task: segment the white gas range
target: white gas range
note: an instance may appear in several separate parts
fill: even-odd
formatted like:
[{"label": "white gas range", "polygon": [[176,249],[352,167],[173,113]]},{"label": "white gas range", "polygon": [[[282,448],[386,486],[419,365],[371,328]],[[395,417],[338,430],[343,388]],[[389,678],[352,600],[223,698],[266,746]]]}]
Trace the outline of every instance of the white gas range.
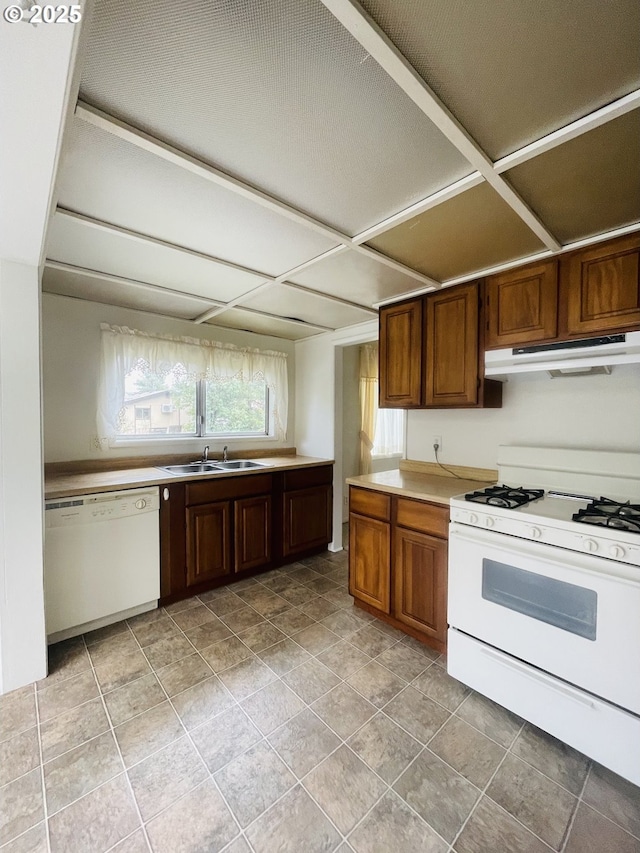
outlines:
[{"label": "white gas range", "polygon": [[[499,458],[499,483],[510,487],[452,499],[449,546],[448,637],[448,670],[453,676],[634,782],[640,785],[640,528],[640,454],[554,448],[502,447]],[[525,495],[509,494],[511,488],[524,485]],[[600,501],[602,495],[614,502]]]}]

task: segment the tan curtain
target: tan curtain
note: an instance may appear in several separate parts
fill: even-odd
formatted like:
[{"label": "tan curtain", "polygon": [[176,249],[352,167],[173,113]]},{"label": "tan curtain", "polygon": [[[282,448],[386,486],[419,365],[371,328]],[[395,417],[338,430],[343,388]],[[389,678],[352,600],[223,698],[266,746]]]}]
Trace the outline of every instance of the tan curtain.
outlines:
[{"label": "tan curtain", "polygon": [[378,343],[370,345],[364,345],[360,347],[359,367],[359,391],[361,418],[360,441],[360,474],[367,474],[371,472],[371,453],[374,442],[376,421],[378,409]]}]

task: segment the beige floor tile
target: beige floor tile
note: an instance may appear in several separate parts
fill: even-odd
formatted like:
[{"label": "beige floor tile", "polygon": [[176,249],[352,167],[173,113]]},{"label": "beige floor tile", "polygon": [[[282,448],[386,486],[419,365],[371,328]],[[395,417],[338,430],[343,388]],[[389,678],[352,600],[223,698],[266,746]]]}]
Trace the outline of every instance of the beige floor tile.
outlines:
[{"label": "beige floor tile", "polygon": [[239,633],[239,637],[255,654],[270,646],[272,646],[285,638],[285,634],[269,622],[264,622],[247,629]]},{"label": "beige floor tile", "polygon": [[169,605],[165,605],[164,608],[165,612],[172,616],[190,609],[198,607],[201,603],[200,599],[196,596],[181,600]]},{"label": "beige floor tile", "polygon": [[338,642],[340,638],[330,630],[318,623],[308,627],[293,635],[292,639],[312,655],[316,655]]},{"label": "beige floor tile", "polygon": [[149,853],[150,849],[142,829],[135,832],[119,843],[111,849],[110,853]]},{"label": "beige floor tile", "polygon": [[406,683],[384,667],[380,665],[375,661],[371,661],[347,679],[347,683],[377,707],[381,708],[403,689]]},{"label": "beige floor tile", "polygon": [[0,741],[10,738],[36,725],[36,701],[34,689],[31,684],[27,690],[20,689],[0,697]]},{"label": "beige floor tile", "polygon": [[249,658],[254,658],[253,653],[236,637],[232,637],[201,650],[202,656],[215,673],[219,673]]},{"label": "beige floor tile", "polygon": [[598,764],[593,763],[583,795],[583,799],[597,810],[640,839],[640,789],[636,786],[609,770]]},{"label": "beige floor tile", "polygon": [[285,638],[285,639],[259,652],[258,657],[265,663],[280,677],[311,658],[310,654],[300,646],[293,639]]},{"label": "beige floor tile", "polygon": [[144,655],[140,650],[112,656],[102,662],[95,665],[96,677],[103,693],[109,692],[130,682],[138,679],[150,673],[150,667]]},{"label": "beige floor tile", "polygon": [[197,728],[191,734],[194,743],[205,762],[210,772],[214,773],[262,739],[262,735],[239,706],[235,706]]},{"label": "beige floor tile", "polygon": [[470,688],[447,674],[445,670],[438,666],[433,665],[427,669],[412,682],[412,686],[431,698],[449,710],[454,711],[471,692]]},{"label": "beige floor tile", "polygon": [[308,590],[309,594],[315,596],[309,600],[298,605],[299,609],[315,621],[319,621],[336,612],[340,609],[337,605],[320,596],[316,596],[311,590]]},{"label": "beige floor tile", "polygon": [[220,618],[233,632],[237,633],[248,628],[265,621],[263,616],[250,607],[244,606],[244,607],[224,615]]},{"label": "beige floor tile", "polygon": [[335,588],[322,593],[322,597],[324,598],[341,609],[346,608],[351,608],[353,605],[354,599],[344,588]]},{"label": "beige floor tile", "polygon": [[49,821],[51,853],[70,853],[70,851],[82,851],[82,853],[101,853],[135,831],[139,824],[139,820],[128,784],[124,774],[113,779],[56,814]]},{"label": "beige floor tile", "polygon": [[144,648],[160,641],[170,639],[179,635],[179,629],[173,620],[168,615],[148,623],[139,624],[132,626],[132,630],[140,646]]},{"label": "beige floor tile", "polygon": [[220,678],[234,697],[240,701],[268,684],[276,678],[275,674],[264,664],[254,656],[220,673]]},{"label": "beige floor tile", "polygon": [[401,643],[413,651],[433,662],[439,657],[439,653],[426,644],[414,638],[407,635],[401,641]]},{"label": "beige floor tile", "polygon": [[322,577],[300,561],[298,568],[289,572],[288,577],[303,585],[320,577]]},{"label": "beige floor tile", "polygon": [[43,820],[44,812],[42,795],[41,772],[39,767],[0,788],[0,845],[6,843]]},{"label": "beige floor tile", "polygon": [[144,677],[104,695],[105,703],[113,725],[116,726],[137,715],[163,702],[166,697],[154,673],[150,674]]},{"label": "beige floor tile", "polygon": [[393,783],[422,749],[422,745],[383,714],[378,713],[348,740],[348,745],[373,769],[389,784]]},{"label": "beige floor tile", "polygon": [[314,620],[296,607],[292,607],[291,609],[277,616],[273,617],[270,621],[280,630],[288,636],[290,636],[307,627],[314,624]]},{"label": "beige floor tile", "polygon": [[244,608],[244,602],[238,596],[231,592],[226,592],[222,595],[222,590],[215,590],[210,593],[201,594],[200,598],[211,611],[219,617]]},{"label": "beige floor tile", "polygon": [[334,582],[323,576],[305,583],[306,587],[319,595],[322,595],[339,589],[339,586]]},{"label": "beige floor tile", "polygon": [[564,853],[609,853],[640,853],[640,839],[634,837],[623,830],[618,826],[583,803],[580,802]]},{"label": "beige floor tile", "polygon": [[40,751],[37,728],[35,726],[5,741],[0,744],[0,787],[5,785],[28,772],[40,764]]},{"label": "beige floor tile", "polygon": [[147,821],[208,778],[208,773],[195,749],[188,738],[184,737],[148,758],[128,771],[135,798],[141,813],[143,821]]},{"label": "beige floor tile", "polygon": [[156,671],[156,675],[166,692],[171,697],[209,678],[212,674],[212,670],[199,654],[193,654],[182,660]]},{"label": "beige floor tile", "polygon": [[298,585],[282,590],[279,594],[293,606],[300,607],[303,605],[315,600],[318,598],[317,594],[303,585]]},{"label": "beige floor tile", "polygon": [[126,619],[127,623],[132,629],[140,625],[145,624],[164,619],[166,615],[166,613],[163,607],[157,607]]},{"label": "beige floor tile", "polygon": [[173,697],[173,705],[185,727],[190,730],[200,725],[212,717],[216,716],[235,704],[235,700],[217,677],[213,676],[201,682]]},{"label": "beige floor tile", "polygon": [[382,653],[387,649],[395,644],[396,640],[388,636],[382,632],[373,624],[368,624],[349,637],[349,642],[373,658]]},{"label": "beige floor tile", "polygon": [[140,646],[135,637],[129,629],[112,637],[96,643],[89,648],[89,654],[95,668],[114,661],[125,655],[134,653],[139,651]]},{"label": "beige floor tile", "polygon": [[484,788],[505,754],[505,749],[453,715],[429,743],[429,749],[441,758],[477,787]]},{"label": "beige floor tile", "polygon": [[53,814],[119,774],[124,768],[112,733],[109,731],[56,758],[44,765],[45,794],[48,814]]},{"label": "beige floor tile", "polygon": [[152,669],[157,670],[183,659],[193,654],[193,647],[183,634],[179,632],[174,636],[159,640],[144,648],[144,653]]},{"label": "beige floor tile", "polygon": [[101,698],[97,698],[85,704],[41,724],[40,735],[43,761],[48,761],[69,750],[105,732],[110,727]]},{"label": "beige floor tile", "polygon": [[300,786],[296,786],[248,828],[246,835],[256,853],[324,853],[329,853],[335,849],[340,841],[340,836],[332,825],[309,796]]},{"label": "beige floor tile", "polygon": [[244,710],[249,716],[260,731],[265,735],[269,734],[292,717],[299,713],[305,706],[298,696],[280,680],[276,680],[250,696],[241,703]]},{"label": "beige floor tile", "polygon": [[[463,829],[455,845],[455,853],[487,853],[491,851],[502,853],[549,853],[550,849],[510,815],[487,797],[483,797]],[[598,853],[608,853],[605,848]]]},{"label": "beige floor tile", "polygon": [[26,833],[19,836],[2,848],[3,853],[48,853],[48,847],[46,829],[44,821],[29,829]]},{"label": "beige floor tile", "polygon": [[548,734],[527,723],[513,745],[511,752],[530,764],[577,796],[581,793],[590,764],[589,760],[582,754]]},{"label": "beige floor tile", "polygon": [[171,613],[172,619],[181,630],[185,631],[203,624],[215,618],[213,612],[203,604],[198,603],[188,609],[177,612]]},{"label": "beige floor tile", "polygon": [[310,659],[283,676],[282,680],[296,692],[306,703],[310,704],[325,694],[340,682],[339,678],[316,659]]},{"label": "beige floor tile", "polygon": [[471,693],[459,707],[456,712],[458,716],[507,749],[513,743],[523,724],[523,720],[487,698],[476,693]]},{"label": "beige floor tile", "polygon": [[277,754],[267,742],[261,741],[215,774],[214,778],[241,827],[246,827],[292,787],[296,784],[296,780]]},{"label": "beige floor tile", "polygon": [[385,713],[414,737],[425,745],[449,717],[450,713],[423,694],[409,686],[385,705]]},{"label": "beige floor tile", "polygon": [[408,682],[410,682],[424,671],[432,663],[422,655],[414,651],[401,642],[386,650],[376,658],[376,662],[385,666],[397,676]]},{"label": "beige floor tile", "polygon": [[200,625],[185,630],[185,635],[198,651],[231,636],[231,632],[228,626],[217,617],[212,614],[212,619]]},{"label": "beige floor tile", "polygon": [[[168,809],[149,822],[147,829],[152,849],[156,853],[217,853],[238,834],[238,827],[211,780],[207,780],[194,790],[185,795]],[[186,827],[190,828],[188,832],[184,832]]]},{"label": "beige floor tile", "polygon": [[312,708],[325,723],[344,739],[351,735],[375,714],[376,708],[350,687],[342,683],[313,703]]},{"label": "beige floor tile", "polygon": [[371,659],[367,654],[354,646],[347,640],[342,640],[317,656],[319,660],[341,678],[345,679],[367,664]]},{"label": "beige floor tile", "polygon": [[339,746],[341,741],[334,732],[330,729],[309,709],[305,709],[271,734],[268,739],[271,744],[285,762],[296,775],[301,778]]},{"label": "beige floor tile", "polygon": [[387,789],[387,785],[344,744],[312,770],[304,779],[304,786],[343,834],[347,835]]},{"label": "beige floor tile", "polygon": [[259,613],[268,619],[286,612],[291,608],[292,604],[281,596],[273,594],[264,597],[252,604],[253,608]]},{"label": "beige floor tile", "polygon": [[362,628],[362,621],[346,610],[339,610],[323,619],[321,624],[331,630],[343,639],[354,633]]},{"label": "beige floor tile", "polygon": [[91,661],[81,636],[48,646],[48,676],[42,683],[48,686],[84,672],[91,668]]},{"label": "beige floor tile", "polygon": [[[446,853],[448,846],[405,802],[392,791],[388,791],[381,799],[352,834],[349,840],[355,853],[383,853],[383,851],[396,851],[404,853]],[[497,848],[490,853],[498,853]],[[489,853],[489,848],[484,852]]]},{"label": "beige floor tile", "polygon": [[79,675],[40,690],[37,693],[40,721],[44,722],[58,715],[68,711],[98,696],[98,688],[92,671],[88,671]]},{"label": "beige floor tile", "polygon": [[577,800],[565,790],[516,757],[508,754],[488,788],[486,794],[505,809],[539,837],[556,850],[560,849],[570,821],[577,806]]},{"label": "beige floor tile", "polygon": [[184,731],[176,714],[167,700],[165,702],[120,725],[115,728],[115,733],[126,766],[129,767],[182,736]]},{"label": "beige floor tile", "polygon": [[467,819],[481,792],[426,748],[413,762],[394,784],[393,789],[440,835],[447,841],[451,843]]}]

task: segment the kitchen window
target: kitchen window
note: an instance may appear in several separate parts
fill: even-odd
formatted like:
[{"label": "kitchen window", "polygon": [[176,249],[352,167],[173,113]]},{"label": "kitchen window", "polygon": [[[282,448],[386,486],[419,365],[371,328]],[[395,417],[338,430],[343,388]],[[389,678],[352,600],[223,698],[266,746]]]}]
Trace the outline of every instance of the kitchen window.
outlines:
[{"label": "kitchen window", "polygon": [[102,353],[98,408],[98,437],[101,445],[129,441],[175,440],[199,437],[223,438],[244,437],[285,437],[287,412],[287,355],[283,353],[242,348],[205,340],[156,336],[126,328],[102,325]]}]

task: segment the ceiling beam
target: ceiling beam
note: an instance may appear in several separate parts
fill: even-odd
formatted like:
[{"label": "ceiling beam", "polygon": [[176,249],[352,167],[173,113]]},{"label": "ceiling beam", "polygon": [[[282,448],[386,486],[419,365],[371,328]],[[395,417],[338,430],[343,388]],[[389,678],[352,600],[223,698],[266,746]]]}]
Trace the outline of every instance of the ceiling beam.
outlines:
[{"label": "ceiling beam", "polygon": [[335,331],[335,327],[331,327],[314,323],[293,317],[285,317],[278,315],[271,314],[271,313],[248,308],[243,306],[236,306],[236,310],[245,314],[259,316],[263,318],[270,319],[303,327],[317,329],[319,333]]},{"label": "ceiling beam", "polygon": [[483,177],[550,251],[559,251],[560,244],[534,212],[504,178],[494,170],[492,161],[400,52],[384,32],[366,12],[353,0],[320,0],[324,5],[351,34],[416,105]]},{"label": "ceiling beam", "polygon": [[500,174],[534,158],[556,147],[640,107],[640,90],[636,90],[549,134],[494,162],[493,166],[496,172]]}]

